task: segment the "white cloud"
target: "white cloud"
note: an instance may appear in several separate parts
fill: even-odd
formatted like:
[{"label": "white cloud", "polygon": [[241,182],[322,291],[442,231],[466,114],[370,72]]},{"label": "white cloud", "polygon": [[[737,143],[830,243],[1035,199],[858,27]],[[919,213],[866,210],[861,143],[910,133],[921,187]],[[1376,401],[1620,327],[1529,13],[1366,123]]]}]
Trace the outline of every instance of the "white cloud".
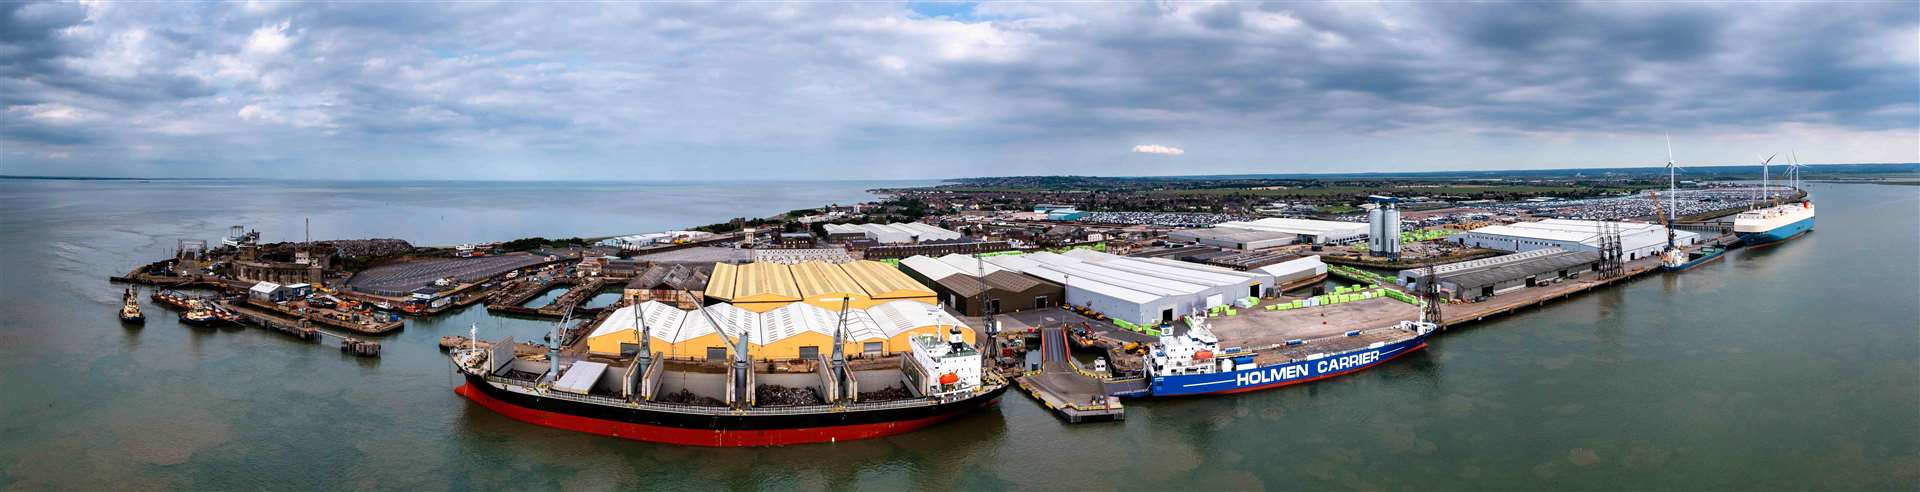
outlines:
[{"label": "white cloud", "polygon": [[65,104],[55,103],[44,103],[38,104],[13,106],[8,108],[7,112],[21,114],[32,119],[54,124],[64,125],[84,122],[97,119],[97,115],[91,112]]},{"label": "white cloud", "polygon": [[254,30],[248,38],[244,47],[244,53],[260,56],[277,54],[283,52],[294,42],[294,38],[288,34],[291,21],[283,21],[276,25],[263,26]]},{"label": "white cloud", "polygon": [[1154,144],[1144,144],[1142,145],[1137,145],[1132,148],[1132,152],[1137,153],[1168,155],[1181,155],[1185,153],[1184,149],[1173,147]]}]

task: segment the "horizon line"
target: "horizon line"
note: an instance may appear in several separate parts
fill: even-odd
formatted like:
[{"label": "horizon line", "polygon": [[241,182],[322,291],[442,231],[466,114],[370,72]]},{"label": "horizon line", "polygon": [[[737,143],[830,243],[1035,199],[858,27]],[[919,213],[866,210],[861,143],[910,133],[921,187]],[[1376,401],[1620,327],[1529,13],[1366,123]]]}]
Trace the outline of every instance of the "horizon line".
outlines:
[{"label": "horizon line", "polygon": [[[1102,175],[1084,174],[1048,174],[875,179],[871,178],[792,178],[770,179],[637,179],[611,180],[595,178],[541,179],[535,178],[509,179],[377,178],[287,178],[257,177],[149,177],[58,175],[16,175],[0,174],[0,179],[38,180],[155,181],[292,181],[320,182],[337,181],[360,182],[395,181],[424,182],[648,182],[662,183],[685,182],[750,182],[761,181],[780,182],[811,181],[948,181],[966,179],[1026,177],[1084,177],[1124,179],[1131,178],[1221,178],[1271,176],[1345,176],[1368,175],[1416,175],[1421,174],[1562,171],[1597,171],[1631,169],[1664,169],[1664,165],[1644,166],[1549,168],[1465,169],[1419,171],[1289,172],[1252,172],[1229,174]],[[1799,164],[1804,167],[1829,166],[1883,166],[1920,165],[1920,162],[1863,162],[1859,163],[1845,163]],[[1683,169],[1759,167],[1763,164],[1710,164],[1677,167]]]}]

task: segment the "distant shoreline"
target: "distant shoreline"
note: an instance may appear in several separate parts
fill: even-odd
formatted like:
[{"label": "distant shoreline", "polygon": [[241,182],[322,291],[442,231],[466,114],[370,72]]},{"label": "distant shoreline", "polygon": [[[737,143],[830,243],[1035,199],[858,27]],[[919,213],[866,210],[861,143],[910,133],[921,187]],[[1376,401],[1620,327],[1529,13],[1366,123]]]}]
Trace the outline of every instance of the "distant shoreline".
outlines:
[{"label": "distant shoreline", "polygon": [[[1557,168],[1535,169],[1410,171],[1263,173],[1233,174],[1136,176],[1058,175],[1034,175],[1025,177],[1087,177],[1109,179],[1170,180],[1297,179],[1301,180],[1371,178],[1434,178],[1453,177],[1466,178],[1559,176],[1585,174],[1639,174],[1651,172],[1666,173],[1663,166],[1635,167]],[[299,179],[244,177],[117,177],[0,175],[0,180],[142,181],[276,181],[299,182],[439,182],[494,183],[543,182],[559,183],[580,182],[609,183],[721,183],[780,182],[883,182],[930,181],[942,183],[959,183],[967,180],[1024,177],[1018,176],[934,177],[906,179],[816,179],[720,180],[608,180],[586,179],[550,180],[520,179],[512,180],[390,179]],[[1816,173],[1827,172],[1838,174],[1911,174],[1920,179],[1920,163],[1852,163],[1848,164],[1802,164]],[[1754,164],[1682,166],[1683,172],[1743,173],[1747,171],[1757,174],[1762,166]]]}]

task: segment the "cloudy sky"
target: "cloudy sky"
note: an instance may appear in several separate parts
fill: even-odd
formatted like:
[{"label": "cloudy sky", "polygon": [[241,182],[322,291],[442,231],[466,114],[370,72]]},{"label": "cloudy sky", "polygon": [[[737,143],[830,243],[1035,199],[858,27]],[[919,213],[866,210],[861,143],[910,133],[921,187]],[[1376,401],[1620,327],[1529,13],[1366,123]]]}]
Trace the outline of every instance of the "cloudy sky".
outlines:
[{"label": "cloudy sky", "polygon": [[1911,3],[1458,3],[678,4],[591,4],[167,3],[0,3],[0,174],[181,177],[540,179],[914,178],[1025,174],[1123,175],[1533,168],[1658,164],[1666,159],[1662,134],[1670,132],[1682,165],[1749,163],[1760,154],[1795,150],[1804,162],[1920,162],[1920,8]]}]

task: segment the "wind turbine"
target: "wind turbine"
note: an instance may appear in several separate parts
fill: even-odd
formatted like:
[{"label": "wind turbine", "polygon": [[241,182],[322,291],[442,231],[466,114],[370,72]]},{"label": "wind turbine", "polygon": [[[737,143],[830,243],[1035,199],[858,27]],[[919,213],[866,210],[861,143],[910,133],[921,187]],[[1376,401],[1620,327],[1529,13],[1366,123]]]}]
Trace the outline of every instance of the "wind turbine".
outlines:
[{"label": "wind turbine", "polygon": [[[1770,168],[1770,161],[1777,157],[1777,153],[1766,157],[1763,161],[1763,182],[1760,191],[1760,196],[1758,201],[1766,201],[1771,194],[1767,188],[1768,170]],[[1757,207],[1758,203],[1755,204]]]},{"label": "wind turbine", "polygon": [[1791,185],[1797,193],[1801,191],[1803,177],[1802,173],[1804,166],[1798,164],[1797,157],[1797,151],[1790,151],[1789,173],[1791,181]]},{"label": "wind turbine", "polygon": [[1667,152],[1669,156],[1666,166],[1669,173],[1669,181],[1670,187],[1667,211],[1669,216],[1668,218],[1669,228],[1677,219],[1677,191],[1676,164],[1671,144],[1670,132],[1666,137]]}]

